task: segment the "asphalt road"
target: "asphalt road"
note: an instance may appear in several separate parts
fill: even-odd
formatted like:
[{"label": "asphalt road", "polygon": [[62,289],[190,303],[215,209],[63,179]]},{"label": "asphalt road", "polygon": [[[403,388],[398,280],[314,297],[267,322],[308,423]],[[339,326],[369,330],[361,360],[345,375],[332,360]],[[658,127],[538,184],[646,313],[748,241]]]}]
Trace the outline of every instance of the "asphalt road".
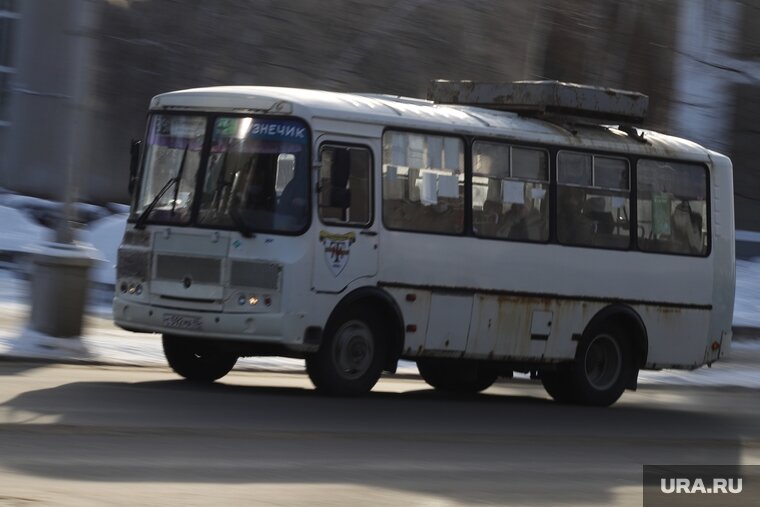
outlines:
[{"label": "asphalt road", "polygon": [[317,395],[304,375],[247,372],[231,373],[220,385],[198,386],[179,380],[165,369],[32,364],[0,361],[0,505],[28,506],[45,505],[289,505],[312,506],[406,505],[437,506],[482,504],[548,506],[641,505],[642,464],[760,464],[760,391],[695,387],[649,387],[627,395],[610,409],[563,406],[550,401],[539,385],[517,382],[497,385],[478,397],[447,397],[432,391],[419,380],[386,378],[366,398],[334,399]]}]

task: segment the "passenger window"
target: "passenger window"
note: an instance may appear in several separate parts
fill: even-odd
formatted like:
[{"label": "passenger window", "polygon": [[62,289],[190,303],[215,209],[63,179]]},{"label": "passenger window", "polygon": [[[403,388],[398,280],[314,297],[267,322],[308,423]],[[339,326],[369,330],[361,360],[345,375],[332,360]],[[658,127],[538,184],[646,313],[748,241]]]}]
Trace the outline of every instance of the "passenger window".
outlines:
[{"label": "passenger window", "polygon": [[549,210],[548,189],[548,155],[544,150],[515,147],[504,144],[478,141],[473,144],[473,183],[472,187],[473,229],[476,235],[484,237],[534,241],[547,241],[549,232],[548,225]]},{"label": "passenger window", "polygon": [[382,174],[383,196],[383,221],[388,228],[414,231],[458,234],[464,232],[464,145],[461,139],[434,135],[387,131],[383,137],[383,159]]},{"label": "passenger window", "polygon": [[624,159],[572,152],[560,152],[558,156],[557,223],[558,241],[563,244],[583,246],[594,246],[606,248],[627,249],[630,244],[630,173],[628,161]]},{"label": "passenger window", "polygon": [[691,255],[706,255],[708,246],[707,190],[708,178],[706,169],[701,165],[649,160],[639,160],[637,167],[637,188],[638,242],[641,250],[652,252],[664,252]]},{"label": "passenger window", "polygon": [[372,222],[371,159],[371,152],[365,148],[328,145],[322,147],[320,153],[321,160],[318,191],[319,217],[326,224],[367,226]]}]

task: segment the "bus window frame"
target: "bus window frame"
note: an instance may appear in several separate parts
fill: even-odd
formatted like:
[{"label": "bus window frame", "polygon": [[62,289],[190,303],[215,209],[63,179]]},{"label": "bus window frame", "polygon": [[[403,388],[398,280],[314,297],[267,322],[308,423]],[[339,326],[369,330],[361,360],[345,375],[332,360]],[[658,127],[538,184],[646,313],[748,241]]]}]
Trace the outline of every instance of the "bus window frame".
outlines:
[{"label": "bus window frame", "polygon": [[[498,138],[499,139],[478,136],[474,136],[469,139],[468,149],[469,155],[465,162],[466,169],[465,180],[467,184],[469,201],[466,211],[469,216],[467,223],[467,235],[483,240],[542,245],[556,243],[553,239],[555,230],[553,217],[556,204],[553,196],[555,179],[553,175],[552,145],[534,144]],[[548,234],[545,240],[518,239],[512,238],[482,235],[474,232],[472,201],[472,193],[473,177],[475,177],[473,160],[474,146],[478,142],[497,144],[502,144],[508,148],[509,158],[509,175],[507,179],[511,181],[517,181],[546,184],[550,210],[547,217],[548,223]],[[512,148],[527,149],[544,152],[546,156],[547,170],[547,181],[512,178]]]},{"label": "bus window frame", "polygon": [[[637,218],[637,212],[634,216],[633,181],[633,162],[631,156],[615,152],[608,152],[588,150],[582,150],[566,147],[556,147],[554,158],[554,211],[553,216],[554,224],[552,229],[554,233],[553,242],[558,245],[565,247],[624,252],[636,250],[631,230],[634,225],[638,229]],[[623,190],[597,186],[595,180],[594,161],[595,157],[623,160],[628,164],[628,178],[629,222],[629,232],[628,243],[625,248],[619,248],[595,245],[573,244],[560,242],[558,234],[557,225],[559,221],[558,213],[559,209],[558,197],[560,185],[565,187],[600,190],[614,192]],[[591,156],[591,186],[568,183],[559,183],[559,156],[564,152]]]},{"label": "bus window frame", "polygon": [[[334,141],[327,139],[319,144],[317,151],[319,155],[320,169],[321,171],[321,157],[322,149],[326,147],[337,147],[365,149],[369,154],[369,183],[370,187],[369,192],[369,208],[370,218],[368,222],[363,224],[326,221],[322,217],[319,211],[319,200],[317,196],[315,200],[317,208],[316,212],[317,218],[322,225],[333,227],[341,227],[361,229],[369,229],[375,224],[376,200],[376,191],[377,191],[375,179],[376,170],[375,165],[375,155],[372,149],[369,145],[358,143],[350,143],[339,141]],[[321,183],[317,174],[313,192],[316,195],[320,191],[318,187]]]},{"label": "bus window frame", "polygon": [[[379,187],[380,219],[384,229],[390,231],[452,237],[472,237],[471,202],[471,142],[472,137],[451,133],[445,133],[438,130],[432,130],[394,127],[385,125],[380,137],[381,152],[379,157],[380,161],[379,174],[380,183]],[[383,171],[384,159],[384,136],[389,132],[395,132],[411,134],[430,135],[459,139],[462,143],[464,184],[463,194],[464,210],[462,231],[453,233],[445,232],[409,229],[390,227],[385,221],[385,201],[383,197],[384,185]]]},{"label": "bus window frame", "polygon": [[[707,258],[711,256],[712,252],[712,234],[713,230],[712,221],[712,197],[711,186],[712,176],[711,169],[705,162],[661,157],[641,156],[632,157],[633,170],[632,177],[632,182],[637,183],[631,187],[636,199],[636,206],[631,208],[636,210],[636,230],[635,241],[636,251],[649,255],[664,255],[694,258]],[[638,165],[640,160],[648,160],[663,163],[672,163],[692,165],[703,169],[706,178],[705,185],[706,193],[705,197],[706,203],[706,213],[707,225],[706,230],[707,242],[706,249],[704,254],[694,254],[678,252],[658,252],[641,249],[638,240]]]}]

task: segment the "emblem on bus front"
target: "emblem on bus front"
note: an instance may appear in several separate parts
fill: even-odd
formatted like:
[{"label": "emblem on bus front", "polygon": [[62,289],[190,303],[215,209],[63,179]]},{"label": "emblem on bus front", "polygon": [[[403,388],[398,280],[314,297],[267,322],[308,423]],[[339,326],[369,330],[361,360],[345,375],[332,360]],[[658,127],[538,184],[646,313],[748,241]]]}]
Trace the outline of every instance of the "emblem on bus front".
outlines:
[{"label": "emblem on bus front", "polygon": [[192,284],[192,278],[189,276],[185,276],[182,282],[185,289],[190,288]]},{"label": "emblem on bus front", "polygon": [[355,242],[356,237],[354,232],[343,234],[335,234],[324,231],[320,231],[319,238],[324,247],[324,253],[327,264],[334,276],[337,277],[343,270],[348,263],[351,245]]}]

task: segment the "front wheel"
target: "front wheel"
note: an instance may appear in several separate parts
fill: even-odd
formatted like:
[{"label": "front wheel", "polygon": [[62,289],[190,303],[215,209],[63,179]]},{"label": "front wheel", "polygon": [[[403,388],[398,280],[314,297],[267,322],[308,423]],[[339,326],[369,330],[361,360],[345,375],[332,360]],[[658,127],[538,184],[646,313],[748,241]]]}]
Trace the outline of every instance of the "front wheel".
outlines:
[{"label": "front wheel", "polygon": [[210,383],[223,377],[232,370],[238,358],[235,354],[221,350],[210,341],[167,335],[163,335],[162,343],[165,356],[170,366],[177,374],[191,381]]},{"label": "front wheel", "polygon": [[559,402],[601,406],[609,406],[619,399],[635,371],[630,341],[616,326],[605,326],[591,331],[584,336],[578,346],[574,363],[560,366],[559,370],[543,373],[541,377],[543,385],[552,398]]},{"label": "front wheel", "polygon": [[306,367],[308,375],[318,391],[334,395],[359,395],[369,392],[378,381],[382,373],[385,355],[385,342],[382,336],[382,325],[375,315],[365,307],[347,309],[335,318],[327,328],[319,351],[306,357]]}]

